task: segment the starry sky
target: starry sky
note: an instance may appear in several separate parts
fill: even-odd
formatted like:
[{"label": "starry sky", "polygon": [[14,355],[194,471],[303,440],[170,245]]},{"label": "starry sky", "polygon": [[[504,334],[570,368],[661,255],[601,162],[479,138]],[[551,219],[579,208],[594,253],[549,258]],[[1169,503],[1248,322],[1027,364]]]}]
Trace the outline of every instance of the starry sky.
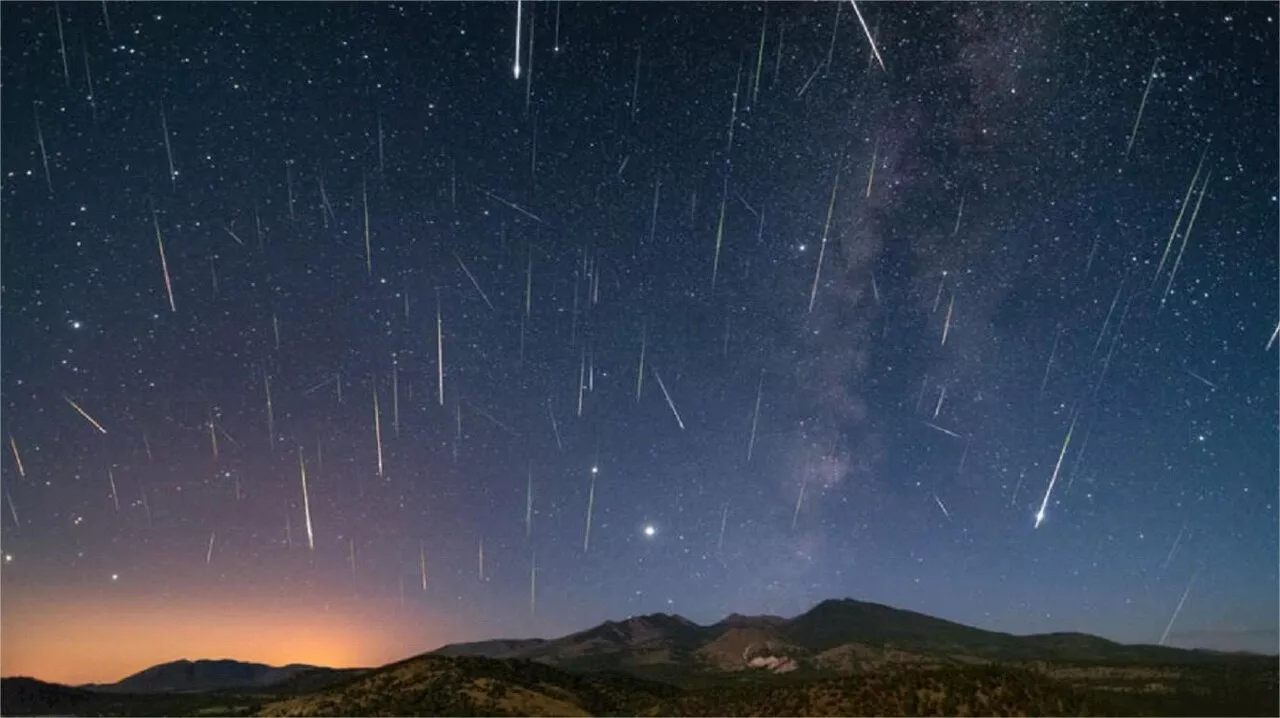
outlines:
[{"label": "starry sky", "polygon": [[999,4],[777,3],[119,4],[3,3],[2,114],[3,672],[66,682],[105,681],[177,657],[372,666],[464,639],[560,634],[634,614],[669,611],[708,624],[731,612],[794,615],[827,597],[858,597],[1005,632],[1085,631],[1128,642],[1274,651],[1277,643],[1277,294],[1277,10],[1275,4]]}]

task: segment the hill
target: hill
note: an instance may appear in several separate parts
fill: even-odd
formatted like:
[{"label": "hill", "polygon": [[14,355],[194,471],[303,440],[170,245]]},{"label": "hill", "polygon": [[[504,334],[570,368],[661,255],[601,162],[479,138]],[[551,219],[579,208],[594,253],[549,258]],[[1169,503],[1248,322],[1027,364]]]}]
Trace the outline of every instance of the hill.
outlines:
[{"label": "hill", "polygon": [[392,715],[486,715],[509,716],[536,715],[578,716],[595,715],[636,715],[663,699],[677,695],[679,690],[666,684],[647,681],[622,673],[598,672],[577,674],[532,661],[495,659],[479,657],[455,657],[427,654],[371,671],[344,685],[263,706],[260,715],[273,716]]},{"label": "hill", "polygon": [[184,659],[149,667],[112,684],[88,684],[81,688],[101,692],[139,693],[192,692],[223,690],[264,688],[308,675],[323,676],[335,670],[303,664],[293,664],[281,667],[226,659],[193,661]]}]

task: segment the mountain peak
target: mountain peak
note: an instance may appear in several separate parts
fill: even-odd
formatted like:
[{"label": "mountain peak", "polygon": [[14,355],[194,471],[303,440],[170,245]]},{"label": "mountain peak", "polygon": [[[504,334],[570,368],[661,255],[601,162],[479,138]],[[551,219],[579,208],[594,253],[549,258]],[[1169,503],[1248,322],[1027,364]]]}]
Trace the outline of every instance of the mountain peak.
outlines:
[{"label": "mountain peak", "polygon": [[659,613],[644,614],[631,616],[620,623],[660,626],[658,625],[670,625],[692,627],[699,625],[684,617],[676,614]]},{"label": "mountain peak", "polygon": [[139,693],[186,692],[248,687],[260,687],[275,684],[304,673],[326,669],[304,664],[295,664],[279,667],[258,663],[238,661],[226,658],[192,660],[183,658],[143,669],[113,684],[93,686],[94,690]]}]

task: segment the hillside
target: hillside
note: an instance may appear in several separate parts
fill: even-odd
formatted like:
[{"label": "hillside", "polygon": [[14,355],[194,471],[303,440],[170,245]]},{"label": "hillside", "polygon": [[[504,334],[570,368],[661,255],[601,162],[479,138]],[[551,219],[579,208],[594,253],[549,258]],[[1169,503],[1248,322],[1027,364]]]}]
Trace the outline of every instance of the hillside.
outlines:
[{"label": "hillside", "polygon": [[1087,670],[1055,671],[1003,665],[933,668],[905,665],[857,675],[815,677],[765,676],[692,691],[656,705],[648,715],[715,716],[830,716],[834,715],[1005,716],[1046,715],[1071,716],[1121,715],[1148,716],[1274,716],[1278,696],[1273,665],[1257,663],[1249,670],[1230,675],[1198,668],[1183,672],[1134,668],[1127,681],[1110,674],[1091,676]]},{"label": "hillside", "polygon": [[646,681],[623,674],[603,672],[575,674],[535,662],[471,657],[451,657],[428,654],[376,669],[344,685],[263,706],[261,716],[400,715],[551,715],[568,716],[637,714],[661,700],[678,694],[678,690],[668,685]]},{"label": "hillside", "polygon": [[190,716],[213,713],[219,715],[250,715],[255,707],[253,701],[230,698],[218,693],[168,693],[138,694],[96,691],[49,683],[26,677],[0,678],[0,715],[103,716]]},{"label": "hillside", "polygon": [[281,667],[225,659],[192,661],[183,659],[150,667],[111,684],[90,684],[82,687],[101,692],[141,693],[186,692],[262,688],[292,680],[308,674],[322,676],[333,669],[301,664],[293,664]]},{"label": "hillside", "polygon": [[701,626],[676,615],[656,614],[634,617],[549,640],[495,641],[447,646],[436,652],[441,655],[525,659],[578,670],[624,669],[649,677],[678,672],[683,674],[734,671],[762,667],[772,671],[803,669],[844,671],[871,670],[884,665],[977,665],[995,662],[1108,663],[1213,664],[1226,659],[1219,653],[1152,646],[1125,645],[1087,634],[1052,634],[1020,636],[975,628],[914,612],[856,600],[827,600],[795,618],[732,616],[711,626]]}]

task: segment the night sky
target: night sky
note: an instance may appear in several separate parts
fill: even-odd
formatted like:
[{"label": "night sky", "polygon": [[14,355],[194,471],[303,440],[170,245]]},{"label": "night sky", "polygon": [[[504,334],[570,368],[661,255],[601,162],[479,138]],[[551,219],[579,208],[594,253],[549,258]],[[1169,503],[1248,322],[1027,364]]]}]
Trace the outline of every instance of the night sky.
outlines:
[{"label": "night sky", "polygon": [[1277,644],[1277,280],[1277,9],[1275,4],[860,4],[849,4],[124,4],[2,4],[3,322],[3,672],[66,682],[113,680],[154,663],[185,657],[372,666],[460,640],[564,633],[635,614],[668,611],[708,624],[731,612],[795,615],[823,598],[853,596],[1005,632],[1084,631],[1128,642],[1274,651]]}]

